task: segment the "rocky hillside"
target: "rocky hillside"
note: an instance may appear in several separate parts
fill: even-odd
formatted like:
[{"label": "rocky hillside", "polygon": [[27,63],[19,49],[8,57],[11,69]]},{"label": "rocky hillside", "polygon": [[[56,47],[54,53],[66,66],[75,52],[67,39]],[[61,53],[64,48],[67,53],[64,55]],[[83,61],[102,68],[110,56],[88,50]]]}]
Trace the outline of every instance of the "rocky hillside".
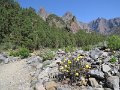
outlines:
[{"label": "rocky hillside", "polygon": [[94,20],[87,25],[89,26],[91,30],[95,30],[93,31],[99,32],[103,34],[110,34],[115,33],[120,31],[119,27],[120,29],[120,18],[115,18],[107,20],[108,19],[101,18],[97,18],[99,19]]},{"label": "rocky hillside", "polygon": [[92,21],[88,23],[84,23],[80,21],[78,21],[74,15],[70,12],[66,12],[62,17],[56,16],[58,15],[49,14],[45,11],[46,10],[42,8],[42,10],[41,8],[39,14],[45,21],[48,20],[48,24],[51,26],[55,26],[61,28],[67,28],[68,30],[69,31],[76,32],[80,30],[81,29],[83,29],[89,32],[96,31],[94,32],[98,32],[105,35],[111,34],[115,34],[119,32],[120,32],[120,18],[115,18],[107,20],[108,19],[102,18],[97,18],[97,19]]},{"label": "rocky hillside", "polygon": [[[115,51],[113,52],[108,49],[100,50],[102,49],[96,48],[89,51],[85,51],[77,49],[76,51],[67,53],[64,51],[59,49],[58,51],[54,51],[55,56],[52,59],[44,61],[43,57],[37,56],[40,55],[36,53],[32,53],[31,56],[25,59],[21,59],[17,57],[13,57],[8,55],[5,53],[0,53],[0,80],[0,89],[3,90],[53,90],[119,90],[120,80],[119,82],[120,76],[120,67],[119,69],[120,61],[120,51]],[[70,64],[70,72],[68,68]]]}]

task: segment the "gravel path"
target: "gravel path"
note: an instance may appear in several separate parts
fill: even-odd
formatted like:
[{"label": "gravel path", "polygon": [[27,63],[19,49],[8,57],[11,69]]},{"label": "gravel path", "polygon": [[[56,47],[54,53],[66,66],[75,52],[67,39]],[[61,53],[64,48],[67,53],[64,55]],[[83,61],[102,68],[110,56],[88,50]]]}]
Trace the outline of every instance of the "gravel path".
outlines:
[{"label": "gravel path", "polygon": [[29,68],[28,68],[26,63],[25,60],[20,60],[22,61],[17,61],[12,63],[1,65],[0,66],[0,90],[30,90],[30,83],[31,79],[30,75]]}]

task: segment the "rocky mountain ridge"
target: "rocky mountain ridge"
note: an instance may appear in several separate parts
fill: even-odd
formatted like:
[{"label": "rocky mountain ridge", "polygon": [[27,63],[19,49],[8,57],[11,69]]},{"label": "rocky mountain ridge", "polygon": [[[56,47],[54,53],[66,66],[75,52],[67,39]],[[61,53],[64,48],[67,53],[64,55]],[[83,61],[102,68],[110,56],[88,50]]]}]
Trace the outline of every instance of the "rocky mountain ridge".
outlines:
[{"label": "rocky mountain ridge", "polygon": [[44,8],[41,8],[39,13],[37,14],[39,15],[41,15],[39,16],[43,18],[43,20],[47,21],[49,20],[48,24],[51,26],[55,26],[59,28],[66,28],[69,30],[67,31],[72,31],[74,33],[80,30],[81,29],[83,29],[89,32],[94,31],[105,35],[117,33],[120,31],[120,17],[115,18],[107,20],[108,19],[102,18],[97,18],[97,19],[92,21],[88,23],[85,23],[77,20],[75,16],[70,12],[66,12],[62,17],[60,17],[56,15],[54,13],[54,15],[52,18],[49,17],[52,15],[53,15],[53,14],[48,13]]}]

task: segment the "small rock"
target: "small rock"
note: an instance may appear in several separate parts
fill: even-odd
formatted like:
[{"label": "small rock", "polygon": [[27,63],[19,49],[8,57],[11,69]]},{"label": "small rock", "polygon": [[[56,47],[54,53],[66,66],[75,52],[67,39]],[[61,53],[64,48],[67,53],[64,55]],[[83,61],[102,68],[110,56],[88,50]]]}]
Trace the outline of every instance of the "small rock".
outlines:
[{"label": "small rock", "polygon": [[98,58],[102,53],[103,52],[98,49],[94,49],[96,50],[92,50],[90,54],[91,58],[93,58],[95,60],[99,59]]},{"label": "small rock", "polygon": [[106,62],[110,61],[111,57],[109,56],[108,56],[103,60],[104,63],[108,63]]},{"label": "small rock", "polygon": [[104,88],[95,88],[92,90],[104,90]]},{"label": "small rock", "polygon": [[77,50],[76,53],[81,54],[85,51],[82,50]]},{"label": "small rock", "polygon": [[36,68],[39,69],[41,69],[43,64],[41,63],[39,63]]},{"label": "small rock", "polygon": [[67,86],[61,86],[57,87],[57,90],[73,90],[71,87]]},{"label": "small rock", "polygon": [[104,88],[104,90],[113,90],[110,88]]},{"label": "small rock", "polygon": [[108,66],[110,65],[104,65],[103,63],[102,68],[103,72],[107,72],[111,70],[112,69]]},{"label": "small rock", "polygon": [[43,66],[41,67],[45,68],[47,68],[45,67],[49,65],[53,62],[51,60],[47,60],[43,62]]},{"label": "small rock", "polygon": [[36,66],[40,63],[42,63],[42,58],[38,56],[33,56],[29,58],[28,57],[27,63],[31,65],[32,66]]},{"label": "small rock", "polygon": [[98,87],[99,85],[95,78],[89,78],[90,83],[92,87]]},{"label": "small rock", "polygon": [[9,60],[7,57],[4,61],[5,65],[6,64],[10,61]]},{"label": "small rock", "polygon": [[102,55],[103,57],[107,57],[108,56],[108,52],[103,52]]},{"label": "small rock", "polygon": [[7,57],[6,57],[2,54],[0,54],[0,62],[8,63],[8,61]]},{"label": "small rock", "polygon": [[57,84],[53,81],[49,81],[51,82],[46,82],[44,85],[46,89],[47,90],[56,90],[57,86]]},{"label": "small rock", "polygon": [[49,68],[47,68],[41,72],[38,77],[38,79],[41,79],[45,77],[48,77],[48,74]]},{"label": "small rock", "polygon": [[36,90],[45,90],[45,87],[41,84],[36,84],[35,89]]}]

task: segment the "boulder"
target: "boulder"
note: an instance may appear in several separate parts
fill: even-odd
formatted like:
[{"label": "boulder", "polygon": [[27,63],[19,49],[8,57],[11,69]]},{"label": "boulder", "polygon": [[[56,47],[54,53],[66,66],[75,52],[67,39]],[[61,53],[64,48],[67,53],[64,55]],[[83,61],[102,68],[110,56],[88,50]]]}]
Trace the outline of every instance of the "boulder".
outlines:
[{"label": "boulder", "polygon": [[30,66],[35,66],[35,67],[40,63],[42,63],[42,58],[38,56],[31,56],[31,57],[27,59],[27,64],[32,65]]},{"label": "boulder", "polygon": [[104,88],[104,90],[113,90],[110,88]]},{"label": "boulder", "polygon": [[9,59],[7,58],[8,57],[3,54],[0,54],[0,62],[2,62],[6,64],[9,62]]},{"label": "boulder", "polygon": [[101,71],[97,69],[95,70],[91,70],[87,73],[96,78],[103,79],[104,77],[104,73]]},{"label": "boulder", "polygon": [[103,52],[98,49],[94,49],[96,50],[92,50],[90,53],[90,57],[95,60],[96,60],[101,56]]},{"label": "boulder", "polygon": [[81,54],[83,54],[84,51],[82,50],[77,50],[76,53]]},{"label": "boulder", "polygon": [[49,67],[47,68],[41,72],[40,73],[38,77],[38,79],[43,79],[44,77],[48,77],[48,73],[50,69]]},{"label": "boulder", "polygon": [[46,82],[44,85],[46,89],[47,90],[56,90],[57,86],[57,84],[53,81],[49,81],[51,82]]},{"label": "boulder", "polygon": [[106,82],[108,87],[114,90],[119,90],[119,77],[117,76],[110,76],[112,77],[108,77]]},{"label": "boulder", "polygon": [[45,68],[53,62],[51,60],[47,60],[43,62],[43,64],[42,68]]},{"label": "boulder", "polygon": [[98,87],[99,85],[95,78],[89,78],[89,81],[92,87]]},{"label": "boulder", "polygon": [[102,64],[102,68],[103,72],[107,72],[111,70],[110,66],[108,65],[106,65]]},{"label": "boulder", "polygon": [[104,88],[95,88],[92,90],[104,90]]},{"label": "boulder", "polygon": [[37,69],[41,69],[43,65],[44,64],[40,63],[36,66]]},{"label": "boulder", "polygon": [[36,90],[45,90],[45,87],[41,84],[36,84],[35,89]]}]

